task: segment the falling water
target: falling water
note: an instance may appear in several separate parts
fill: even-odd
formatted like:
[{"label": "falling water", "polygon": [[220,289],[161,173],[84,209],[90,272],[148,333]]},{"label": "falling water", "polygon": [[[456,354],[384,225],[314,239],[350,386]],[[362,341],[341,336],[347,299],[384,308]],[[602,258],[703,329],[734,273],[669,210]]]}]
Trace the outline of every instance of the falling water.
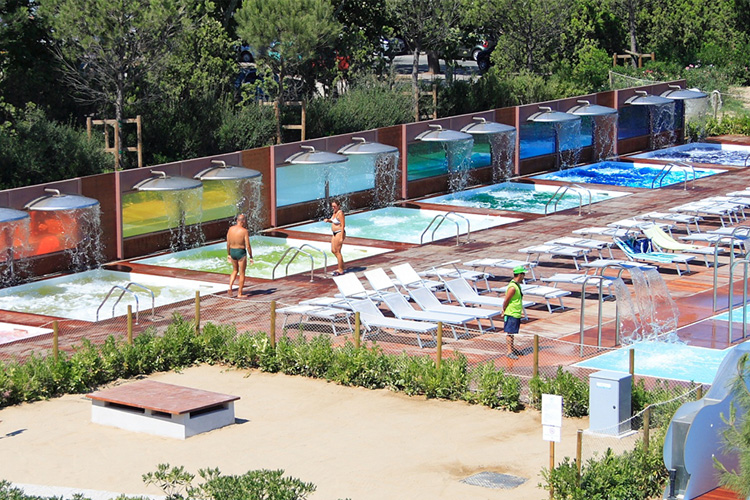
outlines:
[{"label": "falling water", "polygon": [[68,258],[68,270],[80,271],[97,267],[104,261],[101,246],[101,235],[100,206],[97,204],[89,207],[75,209],[34,211],[30,211],[30,236],[33,248],[32,253],[40,255],[62,251]]},{"label": "falling water", "polygon": [[386,153],[375,155],[372,160],[374,164],[375,187],[373,203],[375,209],[393,205],[400,196],[399,158],[399,152],[394,153]]},{"label": "falling water", "polygon": [[447,168],[449,176],[448,187],[449,192],[453,192],[462,191],[471,184],[471,156],[473,148],[473,138],[462,140],[447,141],[443,143],[445,148],[447,163]]},{"label": "falling water", "polygon": [[[676,340],[676,331],[679,311],[667,288],[666,284],[657,270],[653,269],[645,271],[635,268],[630,270],[636,300],[632,300],[635,320],[633,322],[636,326],[630,334],[623,327],[621,339],[625,343],[630,343],[641,340],[649,340],[672,341]],[[617,294],[618,301],[622,298]]]},{"label": "falling water", "polygon": [[568,121],[555,123],[555,132],[558,138],[559,169],[564,169],[574,166],[579,163],[580,152],[582,148],[580,144],[581,126],[581,120],[572,120]]},{"label": "falling water", "polygon": [[516,140],[516,130],[510,130],[510,131],[492,134],[489,135],[491,157],[492,177],[493,183],[498,183],[506,181],[514,175],[513,165]]},{"label": "falling water", "polygon": [[166,209],[167,223],[170,234],[170,251],[179,251],[194,247],[201,246],[205,241],[201,223],[202,219],[202,199],[203,189],[199,188],[174,191],[161,191],[157,194],[162,197]]},{"label": "falling water", "polygon": [[262,183],[257,179],[241,179],[238,181],[233,181],[237,187],[238,198],[236,202],[237,214],[242,213],[246,215],[247,227],[248,231],[252,234],[257,234],[264,228],[266,215],[265,206],[263,199]]},{"label": "falling water", "polygon": [[621,278],[617,278],[613,284],[617,305],[619,311],[620,329],[620,338],[622,343],[629,344],[641,340],[643,330],[631,293]]},{"label": "falling water", "polygon": [[21,283],[30,275],[28,263],[25,257],[29,255],[30,251],[29,238],[30,218],[19,219],[5,222],[0,225],[0,287],[12,286]]},{"label": "falling water", "polygon": [[595,160],[602,161],[615,156],[615,143],[614,139],[616,135],[615,130],[618,118],[618,114],[606,114],[592,117],[593,121],[593,141]]},{"label": "falling water", "polygon": [[649,111],[651,132],[650,141],[651,149],[659,149],[673,145],[676,141],[675,124],[675,101],[665,104],[649,106]]},{"label": "falling water", "polygon": [[[310,168],[314,168],[317,179],[315,184],[325,186],[325,192],[323,197],[318,199],[316,210],[314,216],[315,219],[321,219],[331,217],[331,209],[330,204],[332,200],[337,200],[341,208],[345,213],[349,211],[350,202],[349,195],[348,175],[350,166],[349,162],[343,162],[341,163],[334,163],[322,164],[310,166]],[[357,159],[359,160],[364,159],[364,156]]]},{"label": "falling water", "polygon": [[685,138],[686,142],[702,142],[707,136],[707,127],[708,121],[711,116],[711,102],[707,97],[700,99],[694,99],[684,100],[684,106]]}]

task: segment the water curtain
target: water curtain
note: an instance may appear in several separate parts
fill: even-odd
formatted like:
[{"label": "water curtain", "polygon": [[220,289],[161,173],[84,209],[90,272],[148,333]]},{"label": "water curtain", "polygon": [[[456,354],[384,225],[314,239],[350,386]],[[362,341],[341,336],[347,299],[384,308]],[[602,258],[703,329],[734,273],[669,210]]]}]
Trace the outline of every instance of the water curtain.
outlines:
[{"label": "water curtain", "polygon": [[554,137],[554,146],[556,166],[561,169],[573,166],[577,163],[580,155],[581,146],[580,142],[581,124],[581,118],[573,114],[552,110],[552,108],[547,106],[538,106],[539,111],[532,114],[527,118],[528,121],[540,124],[548,124],[553,127]]},{"label": "water curtain", "polygon": [[568,110],[567,113],[576,115],[582,117],[582,125],[584,120],[590,124],[594,157],[598,162],[614,156],[615,147],[616,126],[618,117],[618,113],[616,109],[610,107],[592,104],[587,100],[578,100],[577,105]]},{"label": "water curtain", "polygon": [[373,199],[373,208],[381,208],[392,205],[400,198],[400,188],[399,153],[398,148],[375,142],[368,142],[364,137],[352,137],[353,142],[339,149],[338,153],[348,156],[350,170],[372,180],[374,192]]},{"label": "water curtain", "polygon": [[203,182],[203,217],[207,220],[215,220],[223,218],[234,217],[239,214],[245,214],[249,231],[254,234],[263,229],[265,218],[261,179],[263,175],[258,171],[235,165],[227,165],[225,161],[219,160],[212,160],[213,166],[198,173],[193,177]]},{"label": "water curtain", "polygon": [[677,341],[676,331],[679,315],[679,311],[675,302],[671,296],[664,280],[656,269],[643,270],[636,268],[630,269],[634,293],[634,298],[623,284],[615,287],[615,293],[620,309],[621,340],[625,345],[640,341]]},{"label": "water curtain", "polygon": [[650,149],[659,149],[676,143],[675,122],[675,101],[664,97],[651,95],[644,91],[636,90],[635,95],[626,100],[625,104],[647,107],[649,122],[650,144]]},{"label": "water curtain", "polygon": [[[511,126],[489,121],[482,117],[473,117],[474,122],[462,128],[461,132],[471,134],[474,139],[474,149],[485,143],[489,146],[490,156],[490,164],[492,171],[492,179],[493,183],[503,182],[511,178],[514,174],[514,161],[516,141],[516,128]],[[476,155],[476,151],[472,157],[472,162],[476,163],[473,159]]]},{"label": "water curtain", "polygon": [[420,141],[439,144],[445,154],[445,169],[449,175],[448,186],[449,192],[461,191],[470,185],[472,181],[470,174],[471,166],[471,158],[474,142],[472,136],[466,133],[443,129],[441,125],[429,124],[431,129],[416,136],[415,139]]},{"label": "water curtain", "polygon": [[11,286],[22,282],[28,274],[28,263],[26,259],[30,253],[30,215],[26,212],[0,207],[0,287]]},{"label": "water curtain", "polygon": [[[315,217],[319,218],[328,217],[330,210],[329,206],[331,198],[337,198],[343,211],[349,211],[349,193],[355,189],[350,189],[348,178],[348,157],[340,154],[323,151],[317,151],[313,146],[301,145],[301,151],[292,155],[285,160],[287,164],[299,166],[310,170],[304,174],[306,178],[312,172],[315,186],[307,186],[308,190],[322,187],[322,192],[317,197],[318,204]],[[277,181],[280,181],[279,172],[277,170]]]}]

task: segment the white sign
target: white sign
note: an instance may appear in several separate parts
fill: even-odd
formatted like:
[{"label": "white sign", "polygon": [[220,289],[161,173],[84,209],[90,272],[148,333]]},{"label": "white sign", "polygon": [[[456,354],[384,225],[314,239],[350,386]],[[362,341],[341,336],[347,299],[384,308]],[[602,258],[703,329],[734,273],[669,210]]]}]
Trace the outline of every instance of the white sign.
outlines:
[{"label": "white sign", "polygon": [[546,441],[560,442],[561,438],[562,417],[563,403],[562,396],[547,394],[542,394],[542,412],[541,417],[543,429],[543,439]]}]

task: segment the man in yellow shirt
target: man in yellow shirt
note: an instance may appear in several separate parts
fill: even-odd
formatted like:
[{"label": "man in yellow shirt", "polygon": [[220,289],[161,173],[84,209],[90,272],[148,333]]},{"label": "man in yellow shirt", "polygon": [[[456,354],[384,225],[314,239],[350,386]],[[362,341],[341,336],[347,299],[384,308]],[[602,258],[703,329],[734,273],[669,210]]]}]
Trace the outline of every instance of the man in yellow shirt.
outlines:
[{"label": "man in yellow shirt", "polygon": [[507,357],[511,359],[517,359],[520,352],[514,348],[514,340],[513,336],[519,332],[521,319],[523,316],[523,293],[521,289],[521,284],[524,280],[526,269],[522,266],[518,266],[513,269],[514,276],[507,288],[503,305],[504,319],[504,330],[507,335]]}]

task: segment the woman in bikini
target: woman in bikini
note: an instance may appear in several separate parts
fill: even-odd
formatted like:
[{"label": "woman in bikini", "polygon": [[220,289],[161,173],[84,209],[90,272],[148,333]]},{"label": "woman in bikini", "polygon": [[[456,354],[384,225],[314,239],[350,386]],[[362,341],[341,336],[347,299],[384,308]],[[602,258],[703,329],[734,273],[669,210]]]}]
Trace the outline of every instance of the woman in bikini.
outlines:
[{"label": "woman in bikini", "polygon": [[338,266],[337,271],[333,272],[334,277],[345,273],[343,257],[341,252],[345,236],[345,216],[339,205],[338,201],[334,200],[331,203],[331,207],[333,211],[331,218],[324,219],[324,222],[331,223],[332,235],[331,246],[331,250],[337,260]]}]

